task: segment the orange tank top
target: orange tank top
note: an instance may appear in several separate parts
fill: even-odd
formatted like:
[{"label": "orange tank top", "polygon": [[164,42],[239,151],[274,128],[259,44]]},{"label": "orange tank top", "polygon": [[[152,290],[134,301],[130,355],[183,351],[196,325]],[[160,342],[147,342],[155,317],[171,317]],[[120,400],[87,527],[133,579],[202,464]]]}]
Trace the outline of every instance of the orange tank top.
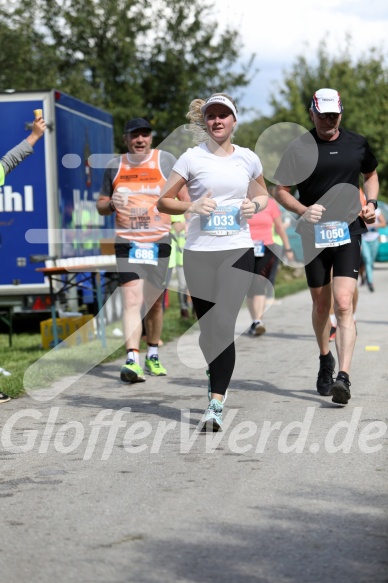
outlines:
[{"label": "orange tank top", "polygon": [[128,189],[128,201],[125,208],[116,212],[116,234],[121,238],[143,242],[155,242],[168,235],[171,227],[171,220],[170,215],[159,213],[155,207],[166,180],[160,169],[160,159],[161,151],[152,149],[149,156],[143,163],[132,165],[126,153],[121,156],[119,168],[113,182],[113,188],[124,187]]}]

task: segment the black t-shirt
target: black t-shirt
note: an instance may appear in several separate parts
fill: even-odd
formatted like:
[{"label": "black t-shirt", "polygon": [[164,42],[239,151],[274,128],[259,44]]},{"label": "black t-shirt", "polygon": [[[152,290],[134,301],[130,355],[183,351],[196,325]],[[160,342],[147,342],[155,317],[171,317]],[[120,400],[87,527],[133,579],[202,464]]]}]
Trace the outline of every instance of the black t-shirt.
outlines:
[{"label": "black t-shirt", "polygon": [[367,231],[363,220],[358,217],[361,207],[359,188],[360,173],[370,173],[376,168],[378,163],[365,137],[350,131],[340,128],[338,139],[331,141],[321,140],[314,129],[293,141],[285,153],[274,175],[280,184],[288,186],[296,185],[298,189],[300,202],[307,207],[317,203],[322,204],[325,208],[321,221],[347,221],[351,234],[357,234]]}]

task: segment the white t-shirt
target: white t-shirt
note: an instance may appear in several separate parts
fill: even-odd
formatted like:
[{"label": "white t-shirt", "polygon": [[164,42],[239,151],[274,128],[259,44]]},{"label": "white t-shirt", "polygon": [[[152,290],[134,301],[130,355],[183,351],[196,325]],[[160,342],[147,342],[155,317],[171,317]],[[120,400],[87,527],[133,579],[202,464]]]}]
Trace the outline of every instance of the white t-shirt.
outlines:
[{"label": "white t-shirt", "polygon": [[[243,148],[235,145],[233,154],[223,157],[217,156],[209,151],[205,143],[187,150],[174,165],[173,170],[186,180],[189,194],[193,202],[211,191],[218,208],[232,207],[240,209],[242,202],[247,196],[248,188],[251,180],[255,180],[262,172],[262,165],[257,155],[247,148]],[[189,222],[188,233],[185,248],[189,250],[202,251],[213,251],[244,248],[249,248],[253,246],[248,224],[245,218],[241,217],[238,209],[236,219],[239,223],[239,229],[230,234],[224,234],[220,235],[210,234],[203,230],[204,218],[197,214],[193,214]]]}]

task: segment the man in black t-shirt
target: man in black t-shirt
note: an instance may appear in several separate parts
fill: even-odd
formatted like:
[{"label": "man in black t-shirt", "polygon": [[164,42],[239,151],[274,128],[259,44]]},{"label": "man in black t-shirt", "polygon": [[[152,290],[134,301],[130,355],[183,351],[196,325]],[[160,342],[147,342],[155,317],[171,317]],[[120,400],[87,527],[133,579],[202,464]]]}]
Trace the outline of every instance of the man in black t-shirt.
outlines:
[{"label": "man in black t-shirt", "polygon": [[[306,276],[313,302],[312,316],[313,326],[320,352],[320,367],[316,386],[319,393],[324,396],[332,395],[333,402],[345,405],[350,398],[350,388],[349,371],[355,343],[356,334],[352,311],[352,300],[357,284],[360,261],[361,234],[367,230],[365,224],[375,221],[378,191],[377,161],[370,149],[368,141],[362,136],[339,127],[342,117],[343,108],[339,93],[333,89],[323,88],[314,94],[309,112],[315,128],[294,141],[286,151],[275,174],[278,184],[275,197],[282,206],[300,216],[297,229],[302,238]],[[333,383],[335,360],[329,349],[330,320],[329,315],[332,292],[337,322],[336,343],[339,373]],[[366,204],[361,204],[359,188],[360,173],[364,179],[363,187],[367,200]],[[293,185],[298,187],[299,201],[290,193]]]}]

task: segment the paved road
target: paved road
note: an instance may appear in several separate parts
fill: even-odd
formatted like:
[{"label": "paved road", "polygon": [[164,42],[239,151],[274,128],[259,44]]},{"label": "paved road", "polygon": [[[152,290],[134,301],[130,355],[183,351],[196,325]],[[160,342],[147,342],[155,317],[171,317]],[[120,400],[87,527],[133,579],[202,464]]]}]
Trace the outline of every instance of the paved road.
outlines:
[{"label": "paved road", "polygon": [[[206,405],[206,380],[203,368],[190,368],[196,358],[195,335],[188,341],[168,343],[161,352],[170,376],[131,386],[120,384],[118,372],[120,361],[99,366],[52,401],[42,403],[26,397],[1,406],[2,441],[0,583],[167,583],[234,582],[293,583],[377,583],[388,582],[387,467],[388,310],[387,306],[388,264],[379,264],[376,273],[376,293],[360,288],[357,341],[352,372],[352,399],[347,407],[334,406],[329,399],[320,397],[315,390],[318,356],[310,322],[310,299],[307,290],[275,303],[266,315],[267,334],[257,339],[242,334],[237,341],[237,364],[225,412],[225,432],[209,437],[194,430]],[[250,322],[244,310],[237,326],[242,332]],[[371,346],[381,350],[365,350]]]}]

